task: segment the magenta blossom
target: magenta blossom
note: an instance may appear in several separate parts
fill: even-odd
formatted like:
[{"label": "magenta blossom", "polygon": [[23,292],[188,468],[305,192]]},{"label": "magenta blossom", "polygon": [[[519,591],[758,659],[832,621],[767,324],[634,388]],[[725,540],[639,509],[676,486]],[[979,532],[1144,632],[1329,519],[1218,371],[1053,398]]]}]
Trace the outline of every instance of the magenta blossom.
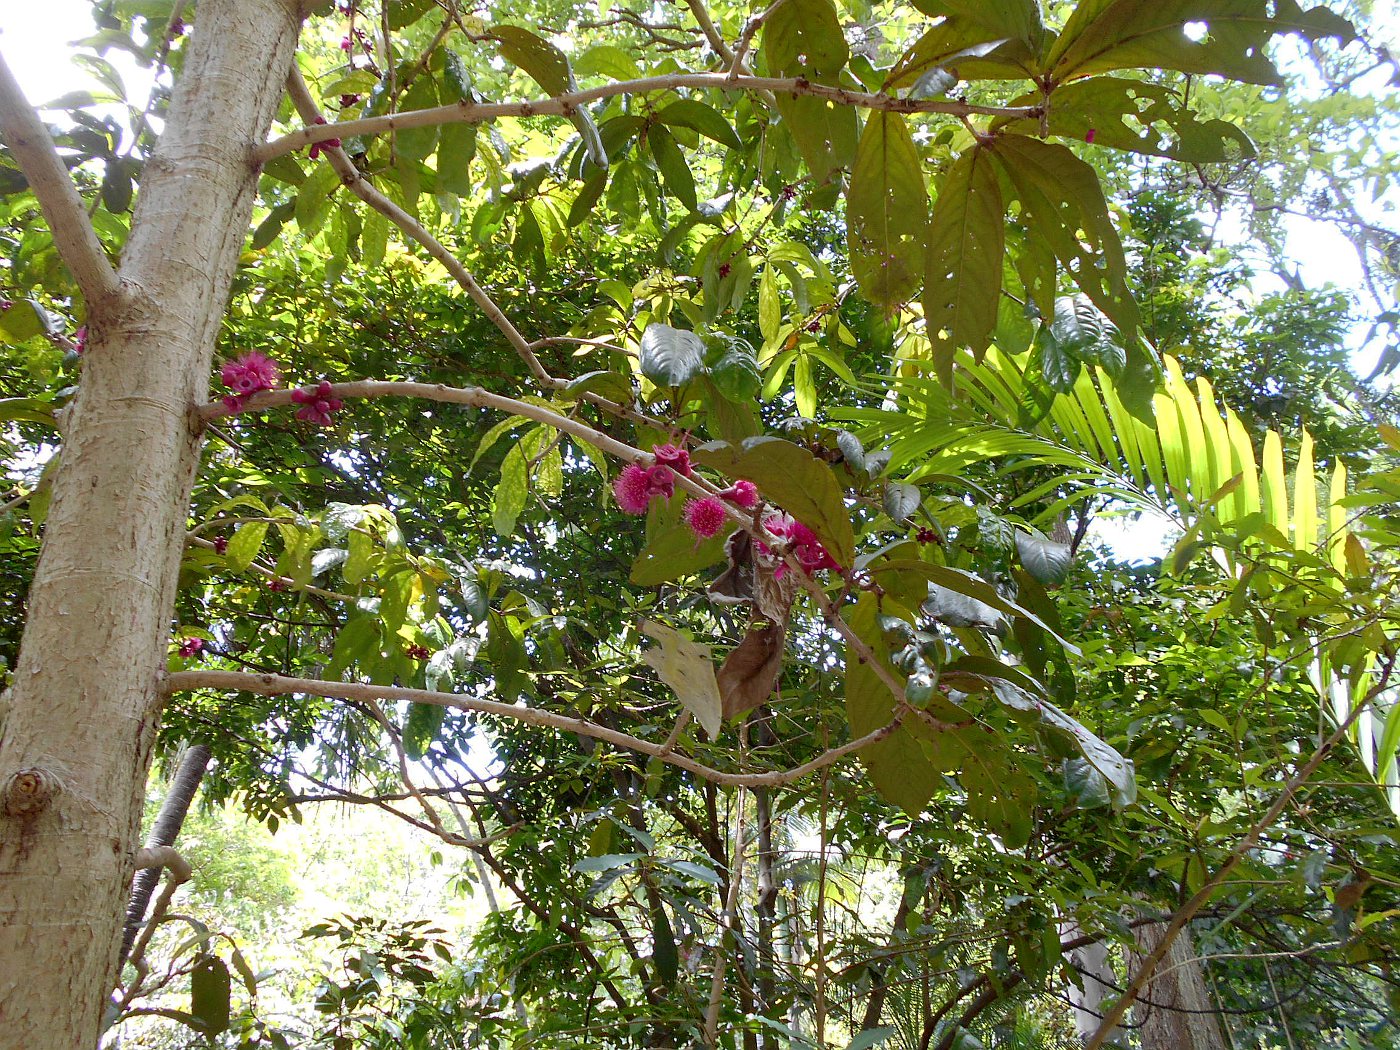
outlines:
[{"label": "magenta blossom", "polygon": [[669,467],[657,465],[648,469],[648,483],[651,496],[660,496],[669,500],[674,493],[675,475]]},{"label": "magenta blossom", "polygon": [[[774,512],[763,520],[764,527],[774,536],[787,541],[789,551],[797,560],[804,572],[811,574],[824,569],[841,569],[839,565],[820,542],[810,528],[785,513]],[[774,578],[781,578],[787,569],[786,562],[777,568]],[[760,550],[766,554],[771,554],[770,548],[760,542]]]},{"label": "magenta blossom", "polygon": [[257,351],[248,351],[238,357],[224,364],[221,371],[222,382],[238,396],[246,397],[263,390],[274,389],[280,380],[280,370],[276,362],[268,356]]},{"label": "magenta blossom", "polygon": [[[321,153],[333,148],[341,147],[342,143],[340,138],[334,137],[310,144],[309,157],[312,160],[316,160]],[[326,119],[322,116],[315,117],[314,123],[322,125],[327,123]]]},{"label": "magenta blossom", "polygon": [[248,398],[258,392],[275,388],[280,380],[279,366],[273,359],[257,351],[249,351],[224,364],[221,371],[221,380],[233,392],[222,399],[228,411],[235,414],[242,411]]},{"label": "magenta blossom", "polygon": [[216,537],[213,541],[213,546],[216,553],[222,555],[226,553],[229,542],[227,537],[221,535]]},{"label": "magenta blossom", "polygon": [[292,401],[302,406],[296,413],[296,418],[323,426],[329,426],[332,422],[331,414],[344,406],[342,401],[333,397],[331,384],[323,379],[314,390],[298,389],[291,393]]},{"label": "magenta blossom", "polygon": [[640,515],[646,513],[652,495],[650,487],[650,474],[649,469],[636,464],[628,464],[614,481],[613,490],[617,504],[624,513],[631,515]]},{"label": "magenta blossom", "polygon": [[73,344],[73,351],[81,355],[85,349],[88,336],[88,327],[85,325],[79,328],[74,335]]},{"label": "magenta blossom", "polygon": [[1085,142],[1088,144],[1094,144],[1096,137],[1096,129],[1090,127],[1085,136]]},{"label": "magenta blossom", "polygon": [[687,450],[668,443],[656,446],[652,450],[657,465],[669,467],[684,476],[691,476],[690,456]]},{"label": "magenta blossom", "polygon": [[683,511],[684,521],[699,540],[706,540],[716,535],[724,525],[727,519],[727,512],[722,502],[713,496],[689,501]]},{"label": "magenta blossom", "polygon": [[758,490],[753,482],[742,479],[730,486],[717,492],[718,497],[734,504],[743,509],[753,509],[759,502]]},{"label": "magenta blossom", "polygon": [[189,658],[194,656],[201,652],[204,647],[204,641],[198,637],[185,639],[180,645],[178,649],[178,655],[183,658]]}]

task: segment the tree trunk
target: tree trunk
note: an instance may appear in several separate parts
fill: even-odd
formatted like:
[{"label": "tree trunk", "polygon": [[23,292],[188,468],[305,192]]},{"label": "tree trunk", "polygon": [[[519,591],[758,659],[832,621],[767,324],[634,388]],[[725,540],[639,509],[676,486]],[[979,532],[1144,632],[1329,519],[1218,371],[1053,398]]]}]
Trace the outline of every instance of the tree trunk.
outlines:
[{"label": "tree trunk", "polygon": [[[1071,986],[1067,989],[1077,1034],[1081,1040],[1086,1040],[1096,1032],[1101,1022],[1105,1000],[1112,1001],[1120,984],[1115,977],[1106,942],[1101,940],[1070,950],[1067,955],[1081,982],[1081,987]],[[1076,919],[1068,918],[1060,922],[1059,934],[1062,941],[1068,941],[1078,937],[1085,932]]]},{"label": "tree trunk", "polygon": [[[185,750],[146,842],[146,847],[174,846],[211,758],[210,749],[204,745],[195,745]],[[145,917],[151,897],[160,880],[162,868],[148,867],[137,872],[128,901],[126,919],[118,964],[119,968],[129,955],[139,928]]]},{"label": "tree trunk", "polygon": [[[1141,1050],[1227,1050],[1194,946],[1188,925],[1174,941],[1133,1008]],[[1132,971],[1160,942],[1166,923],[1141,926],[1134,932],[1140,956],[1133,960]]]},{"label": "tree trunk", "polygon": [[125,895],[133,874],[146,776],[162,702],[159,689],[200,439],[190,406],[206,400],[214,344],[250,216],[257,175],[249,160],[251,145],[266,135],[292,58],[300,16],[295,0],[204,0],[156,154],[147,162],[120,273],[122,295],[88,305],[89,336],[80,388],[67,415],[63,448],[0,748],[0,1026],[6,1045],[36,1050],[94,1047],[105,1000],[115,982]]}]

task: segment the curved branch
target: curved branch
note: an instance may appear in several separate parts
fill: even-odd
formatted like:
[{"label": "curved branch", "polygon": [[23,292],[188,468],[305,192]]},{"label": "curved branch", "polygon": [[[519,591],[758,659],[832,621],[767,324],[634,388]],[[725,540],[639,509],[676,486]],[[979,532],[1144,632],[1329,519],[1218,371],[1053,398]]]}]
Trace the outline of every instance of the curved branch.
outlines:
[{"label": "curved branch", "polygon": [[318,142],[339,137],[364,135],[451,123],[478,123],[506,117],[566,116],[587,103],[621,95],[676,90],[686,88],[813,96],[841,105],[900,113],[934,113],[960,117],[982,115],[1015,119],[1040,116],[1041,106],[1019,107],[987,106],[946,99],[910,99],[814,83],[802,78],[776,78],[715,72],[671,74],[618,82],[526,102],[463,102],[446,106],[326,124],[314,124],[265,143],[254,151],[254,161],[260,164]]},{"label": "curved branch", "polygon": [[654,757],[720,785],[734,787],[775,787],[793,783],[846,757],[892,734],[900,726],[900,716],[875,731],[830,750],[792,769],[762,773],[730,773],[718,770],[656,743],[575,716],[467,696],[413,688],[299,678],[278,675],[208,670],[169,673],[162,685],[163,694],[206,688],[249,692],[265,696],[299,694],[360,701],[401,700],[505,718],[530,725],[601,740],[627,750]]},{"label": "curved branch", "polygon": [[121,286],[90,221],[68,170],[57,153],[53,142],[33,107],[29,105],[4,59],[0,55],[0,131],[39,202],[61,256],[70,269],[89,304],[94,305],[120,295]]}]

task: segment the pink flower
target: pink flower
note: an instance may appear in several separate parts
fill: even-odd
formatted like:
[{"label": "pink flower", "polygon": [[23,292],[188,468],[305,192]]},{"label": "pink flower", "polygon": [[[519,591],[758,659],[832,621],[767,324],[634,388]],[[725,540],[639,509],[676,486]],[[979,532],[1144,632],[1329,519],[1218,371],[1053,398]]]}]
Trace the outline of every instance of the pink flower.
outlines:
[{"label": "pink flower", "polygon": [[349,36],[344,36],[340,42],[340,49],[346,52],[350,52],[353,46],[353,42]]},{"label": "pink flower", "polygon": [[77,330],[74,336],[73,345],[73,351],[79,354],[84,352],[88,335],[88,330],[86,324]]},{"label": "pink flower", "polygon": [[185,639],[180,645],[178,649],[178,655],[184,658],[190,658],[201,652],[204,646],[203,640],[197,637]]},{"label": "pink flower", "polygon": [[273,578],[268,580],[266,586],[268,590],[277,593],[284,592],[289,589],[289,584],[280,578]]},{"label": "pink flower", "polygon": [[216,553],[222,556],[227,550],[229,542],[227,537],[223,536],[217,536],[213,541],[213,546]]},{"label": "pink flower", "polygon": [[1096,137],[1096,129],[1090,127],[1085,136],[1085,142],[1088,144],[1093,144]]},{"label": "pink flower", "polygon": [[[340,147],[342,143],[340,138],[334,137],[310,144],[309,157],[312,160],[317,159],[320,154],[332,148]],[[324,125],[328,122],[321,115],[315,118],[314,123]]]},{"label": "pink flower", "polygon": [[[774,513],[764,519],[764,527],[774,536],[787,541],[789,553],[794,554],[802,569],[809,575],[824,569],[841,569],[840,565],[829,554],[810,528],[785,513]],[[781,578],[788,566],[784,563],[777,568],[774,578]],[[771,553],[767,546],[759,543],[760,550],[767,555]]]},{"label": "pink flower", "polygon": [[646,513],[652,494],[650,487],[650,470],[637,464],[628,464],[614,481],[613,488],[615,499],[620,509],[625,513],[631,515],[640,515]]},{"label": "pink flower", "polygon": [[248,351],[238,357],[224,364],[220,373],[223,383],[231,389],[236,397],[245,398],[260,391],[275,388],[280,380],[279,366],[273,359],[257,351]]},{"label": "pink flower", "polygon": [[652,450],[657,465],[669,467],[684,476],[692,476],[691,464],[688,451],[673,444],[656,445]]},{"label": "pink flower", "polygon": [[718,497],[734,504],[743,509],[752,509],[757,506],[759,498],[757,489],[753,482],[741,479],[730,486],[719,491]]},{"label": "pink flower", "polygon": [[718,498],[706,497],[701,499],[688,501],[683,512],[684,521],[699,540],[709,539],[717,534],[727,521],[727,510]]},{"label": "pink flower", "polygon": [[674,492],[674,480],[675,476],[670,467],[657,465],[647,469],[649,494],[654,497],[659,495],[666,499],[670,499]]},{"label": "pink flower", "polygon": [[333,397],[331,384],[323,379],[314,390],[297,389],[292,392],[291,397],[292,401],[302,406],[296,413],[296,418],[324,426],[332,425],[331,414],[343,408],[343,402]]}]

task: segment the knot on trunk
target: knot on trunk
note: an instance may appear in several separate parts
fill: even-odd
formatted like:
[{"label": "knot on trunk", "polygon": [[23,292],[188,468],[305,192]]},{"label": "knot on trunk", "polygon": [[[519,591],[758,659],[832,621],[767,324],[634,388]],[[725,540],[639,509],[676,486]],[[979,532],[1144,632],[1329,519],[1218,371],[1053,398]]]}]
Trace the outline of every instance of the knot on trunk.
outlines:
[{"label": "knot on trunk", "polygon": [[30,818],[47,808],[62,791],[62,782],[57,774],[44,768],[35,767],[17,771],[9,775],[0,785],[0,810],[9,816],[19,818]]}]

